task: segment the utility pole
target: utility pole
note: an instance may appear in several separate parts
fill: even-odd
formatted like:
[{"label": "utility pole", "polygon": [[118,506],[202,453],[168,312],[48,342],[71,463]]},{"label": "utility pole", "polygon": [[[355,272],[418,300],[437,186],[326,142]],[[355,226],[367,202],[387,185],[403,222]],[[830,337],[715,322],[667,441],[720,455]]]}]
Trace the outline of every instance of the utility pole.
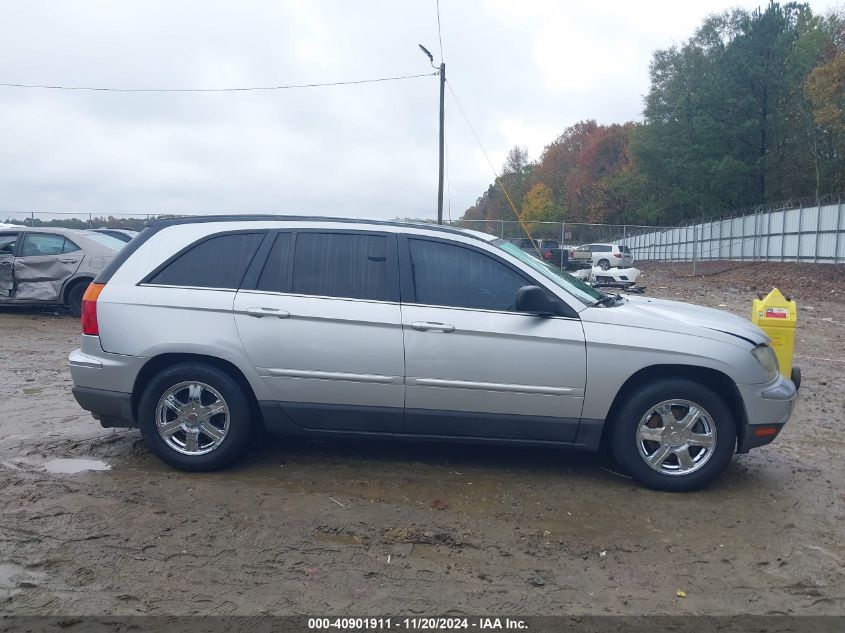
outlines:
[{"label": "utility pole", "polygon": [[432,67],[438,71],[440,83],[439,104],[439,164],[438,187],[438,206],[437,223],[442,226],[443,220],[444,169],[445,135],[445,95],[446,67],[445,63],[441,61],[439,68],[435,65],[433,56],[429,50],[419,43],[419,47],[422,51],[429,59]]},{"label": "utility pole", "polygon": [[439,71],[440,81],[439,123],[439,171],[438,194],[438,223],[440,226],[443,222],[443,205],[444,183],[444,157],[445,111],[444,102],[445,92],[446,70],[445,62],[441,62]]}]

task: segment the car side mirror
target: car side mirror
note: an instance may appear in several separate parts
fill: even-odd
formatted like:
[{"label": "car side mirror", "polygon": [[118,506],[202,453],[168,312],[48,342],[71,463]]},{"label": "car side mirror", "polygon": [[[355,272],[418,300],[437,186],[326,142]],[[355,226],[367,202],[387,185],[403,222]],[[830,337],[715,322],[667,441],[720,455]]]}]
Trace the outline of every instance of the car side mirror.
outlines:
[{"label": "car side mirror", "polygon": [[562,314],[561,307],[552,299],[548,295],[545,290],[537,286],[533,286],[529,285],[518,288],[515,307],[517,312],[522,312],[534,314],[541,316],[553,316]]}]

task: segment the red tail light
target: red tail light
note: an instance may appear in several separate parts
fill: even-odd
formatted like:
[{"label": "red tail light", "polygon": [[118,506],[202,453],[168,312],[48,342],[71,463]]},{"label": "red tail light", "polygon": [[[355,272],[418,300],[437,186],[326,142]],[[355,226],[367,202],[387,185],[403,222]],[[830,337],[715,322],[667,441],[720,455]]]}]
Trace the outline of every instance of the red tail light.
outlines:
[{"label": "red tail light", "polygon": [[549,260],[553,258],[553,254],[551,251],[547,251],[543,256],[544,259]]},{"label": "red tail light", "polygon": [[97,316],[97,299],[104,288],[105,284],[90,283],[83,296],[81,314],[82,333],[86,335],[98,336],[99,332]]},{"label": "red tail light", "polygon": [[569,252],[569,256],[570,258],[574,258],[574,249],[570,249]]},{"label": "red tail light", "polygon": [[614,253],[613,256],[617,258],[621,258],[623,257],[622,253]]}]

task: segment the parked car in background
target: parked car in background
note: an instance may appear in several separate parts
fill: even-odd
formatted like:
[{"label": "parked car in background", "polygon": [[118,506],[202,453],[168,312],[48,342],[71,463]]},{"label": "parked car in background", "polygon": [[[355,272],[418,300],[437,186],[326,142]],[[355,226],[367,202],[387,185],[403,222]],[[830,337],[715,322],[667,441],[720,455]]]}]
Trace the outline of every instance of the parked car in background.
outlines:
[{"label": "parked car in background", "polygon": [[544,239],[534,240],[525,238],[508,240],[526,252],[541,259],[546,262],[564,268],[569,258],[569,251],[562,249],[558,240],[550,239]]},{"label": "parked car in background", "polygon": [[[430,224],[275,216],[219,216],[155,220],[119,253],[87,289],[83,303],[81,347],[69,357],[75,399],[106,427],[139,427],[152,452],[170,465],[187,470],[210,470],[228,465],[246,449],[251,429],[262,426],[272,432],[308,436],[441,440],[597,450],[604,444],[639,482],[654,488],[681,491],[702,487],[720,474],[734,455],[772,441],[791,415],[797,388],[781,374],[767,335],[747,320],[725,312],[671,301],[604,294],[504,240],[486,234]],[[509,362],[516,357],[532,359],[524,363]]]},{"label": "parked car in background", "polygon": [[593,243],[570,249],[569,258],[572,263],[601,268],[603,271],[614,267],[627,268],[633,265],[633,256],[628,246],[608,243]]},{"label": "parked car in background", "polygon": [[130,229],[110,228],[100,228],[96,229],[91,229],[95,232],[111,236],[123,242],[128,242],[138,235],[138,232]]},{"label": "parked car in background", "polygon": [[66,305],[75,316],[81,315],[82,297],[87,286],[125,244],[113,237],[92,231],[57,228],[12,227],[0,229],[0,305]]}]

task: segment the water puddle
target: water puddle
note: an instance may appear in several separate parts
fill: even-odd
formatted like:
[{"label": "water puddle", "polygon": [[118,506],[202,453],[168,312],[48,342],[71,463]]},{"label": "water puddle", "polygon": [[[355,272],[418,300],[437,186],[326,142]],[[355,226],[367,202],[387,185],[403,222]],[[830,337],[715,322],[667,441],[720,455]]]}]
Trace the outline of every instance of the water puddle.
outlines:
[{"label": "water puddle", "polygon": [[42,572],[30,571],[20,566],[10,562],[0,562],[0,599],[7,599],[19,589],[33,587],[37,586],[47,576]]},{"label": "water puddle", "polygon": [[358,535],[340,534],[321,532],[314,533],[315,540],[326,543],[334,543],[348,545],[363,545],[363,539]]},{"label": "water puddle", "polygon": [[58,458],[50,460],[43,464],[43,469],[49,473],[60,474],[75,474],[87,471],[107,471],[111,469],[110,465],[102,461],[98,460],[74,458]]},{"label": "water puddle", "polygon": [[22,567],[8,562],[0,562],[0,589],[8,589],[15,586],[13,579],[24,571]]}]

